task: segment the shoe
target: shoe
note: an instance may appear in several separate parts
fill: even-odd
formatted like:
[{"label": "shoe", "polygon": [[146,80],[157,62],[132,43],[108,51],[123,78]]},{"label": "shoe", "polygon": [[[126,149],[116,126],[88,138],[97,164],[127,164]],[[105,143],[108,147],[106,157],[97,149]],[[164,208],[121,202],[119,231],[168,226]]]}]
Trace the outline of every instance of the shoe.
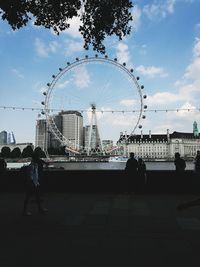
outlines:
[{"label": "shoe", "polygon": [[33,214],[30,212],[23,212],[22,215],[25,216],[31,216]]}]

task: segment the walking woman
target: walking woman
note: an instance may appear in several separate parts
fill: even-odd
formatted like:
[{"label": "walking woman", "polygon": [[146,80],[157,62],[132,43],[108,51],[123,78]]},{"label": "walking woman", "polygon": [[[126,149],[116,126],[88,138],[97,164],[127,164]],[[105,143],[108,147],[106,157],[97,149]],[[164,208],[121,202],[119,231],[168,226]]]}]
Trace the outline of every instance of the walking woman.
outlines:
[{"label": "walking woman", "polygon": [[40,189],[40,185],[39,181],[40,167],[41,162],[39,157],[37,153],[33,153],[32,159],[30,164],[27,169],[26,176],[25,189],[26,187],[26,193],[24,202],[23,213],[24,216],[29,216],[32,214],[26,209],[28,208],[28,204],[30,199],[33,194],[35,195],[39,213],[45,214],[47,211],[47,209],[43,208],[41,204]]}]

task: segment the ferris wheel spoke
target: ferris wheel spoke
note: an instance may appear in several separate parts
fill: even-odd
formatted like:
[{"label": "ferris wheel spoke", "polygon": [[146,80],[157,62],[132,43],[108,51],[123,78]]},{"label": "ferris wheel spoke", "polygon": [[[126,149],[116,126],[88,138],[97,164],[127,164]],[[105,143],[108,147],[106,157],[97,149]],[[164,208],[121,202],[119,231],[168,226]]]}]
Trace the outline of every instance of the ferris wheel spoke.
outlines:
[{"label": "ferris wheel spoke", "polygon": [[[66,149],[74,153],[79,153],[91,150],[96,151],[103,150],[100,137],[102,133],[102,129],[109,128],[105,125],[112,122],[113,128],[115,124],[118,125],[123,125],[123,122],[131,119],[132,130],[130,130],[130,135],[134,133],[139,124],[143,111],[143,94],[140,86],[138,83],[138,77],[135,77],[132,70],[128,70],[125,63],[121,64],[115,59],[114,60],[110,59],[106,56],[103,58],[96,55],[93,57],[86,57],[82,59],[76,58],[76,61],[67,64],[64,68],[60,68],[58,74],[53,76],[53,81],[47,84],[48,88],[45,94],[44,109],[44,113],[50,129],[60,143],[66,146]],[[96,125],[96,138],[100,139],[98,147],[91,148],[92,140],[89,140],[89,148],[68,139],[58,128],[54,120],[55,111],[60,110],[78,111],[81,113],[86,113],[88,117],[86,121],[90,124],[90,129],[91,131],[93,125]],[[92,71],[93,76],[89,77],[87,71]],[[120,75],[116,75],[113,69],[118,70]],[[105,71],[105,66],[111,67],[109,71]],[[103,65],[103,70],[98,70],[99,65]],[[100,83],[96,86],[94,83],[95,79]],[[82,73],[78,78],[77,74],[78,71]],[[73,79],[68,78],[70,73]],[[92,138],[92,135],[90,131],[90,138]],[[86,70],[85,65],[89,66]],[[91,67],[90,64],[94,64],[95,65]],[[132,110],[136,112],[131,114]],[[103,72],[102,76],[98,75]],[[116,86],[116,90],[112,89]],[[53,105],[56,109],[52,108]],[[98,122],[98,129],[97,126],[97,120]]]}]

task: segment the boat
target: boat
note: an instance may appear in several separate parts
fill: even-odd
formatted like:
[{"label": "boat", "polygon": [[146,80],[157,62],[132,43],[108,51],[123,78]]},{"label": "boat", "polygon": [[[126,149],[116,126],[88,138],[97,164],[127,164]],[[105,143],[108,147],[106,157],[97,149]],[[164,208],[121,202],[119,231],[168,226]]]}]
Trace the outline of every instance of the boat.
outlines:
[{"label": "boat", "polygon": [[126,162],[128,159],[128,157],[122,156],[114,156],[109,158],[109,162]]}]

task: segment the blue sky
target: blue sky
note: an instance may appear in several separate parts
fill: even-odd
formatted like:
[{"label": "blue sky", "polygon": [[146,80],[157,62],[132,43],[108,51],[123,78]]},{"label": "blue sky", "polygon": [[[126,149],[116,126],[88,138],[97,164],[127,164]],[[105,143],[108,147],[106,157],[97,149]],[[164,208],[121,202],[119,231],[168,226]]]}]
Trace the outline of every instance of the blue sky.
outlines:
[{"label": "blue sky", "polygon": [[[106,38],[108,56],[112,58],[118,57],[119,62],[126,62],[128,68],[134,68],[136,76],[140,76],[140,84],[144,84],[147,97],[146,103],[149,109],[188,109],[199,108],[200,90],[200,19],[199,15],[200,5],[200,0],[173,0],[143,1],[136,1],[132,11],[134,19],[132,24],[133,28],[131,34],[119,42],[114,38]],[[71,21],[71,28],[57,36],[48,30],[34,26],[32,22],[26,27],[15,32],[4,22],[0,21],[0,106],[11,106],[41,108],[41,103],[44,99],[42,93],[46,88],[46,84],[52,80],[51,75],[57,73],[59,67],[64,67],[67,61],[73,62],[76,57],[82,58],[87,54],[92,56],[96,53],[92,50],[84,52],[83,41],[78,31],[79,21],[77,17]],[[140,103],[136,91],[124,75],[106,65],[85,65],[73,72],[69,72],[60,80],[54,93],[51,106],[66,109],[74,107],[78,109],[83,103],[86,108],[92,102],[96,103],[100,110],[135,109]],[[148,133],[149,129],[154,133],[166,133],[166,129],[173,131],[181,131],[192,132],[192,124],[195,119],[200,127],[200,111],[158,112],[150,112],[146,111],[147,118],[141,122],[143,126],[143,133]],[[0,130],[13,131],[18,142],[35,142],[35,125],[38,115],[38,111],[0,109]],[[98,120],[101,127],[102,138],[117,139],[121,130],[130,133],[136,118],[129,114],[115,113],[99,113]],[[85,123],[87,123],[87,113],[84,113]],[[76,102],[72,102],[76,97]],[[140,132],[139,128],[136,133]],[[73,86],[74,90],[70,90]]]}]

